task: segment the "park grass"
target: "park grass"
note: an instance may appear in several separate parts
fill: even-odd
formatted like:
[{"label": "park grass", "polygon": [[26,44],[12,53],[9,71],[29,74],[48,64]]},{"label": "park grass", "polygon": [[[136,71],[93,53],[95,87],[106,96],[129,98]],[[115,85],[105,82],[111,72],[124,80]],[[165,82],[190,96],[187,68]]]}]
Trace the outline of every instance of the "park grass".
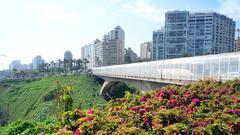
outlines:
[{"label": "park grass", "polygon": [[69,85],[73,86],[72,94],[73,102],[74,107],[77,107],[83,109],[87,109],[95,105],[103,106],[107,103],[101,96],[97,96],[101,87],[99,84],[90,77],[86,75],[74,76],[62,76],[46,77],[41,79],[29,81],[13,81],[5,82],[4,84],[0,84],[0,105],[6,118],[8,111],[9,113],[9,120],[12,121],[20,119],[25,120],[30,120],[35,118],[38,112],[39,112],[43,109],[45,104],[50,103],[54,104],[54,100],[44,101],[44,97],[55,90],[57,86],[56,82],[59,81],[62,87],[63,86]]}]

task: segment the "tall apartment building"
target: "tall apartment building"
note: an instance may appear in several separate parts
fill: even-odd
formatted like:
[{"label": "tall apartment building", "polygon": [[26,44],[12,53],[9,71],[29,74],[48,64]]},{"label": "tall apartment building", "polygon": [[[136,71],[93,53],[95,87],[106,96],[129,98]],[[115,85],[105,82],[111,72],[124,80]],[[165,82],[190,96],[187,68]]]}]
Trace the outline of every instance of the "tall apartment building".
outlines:
[{"label": "tall apartment building", "polygon": [[14,69],[18,70],[22,70],[22,65],[20,60],[13,60],[9,66],[9,69],[12,70]]},{"label": "tall apartment building", "polygon": [[119,64],[123,64],[124,62],[124,53],[125,39],[125,35],[124,30],[119,26],[116,26],[113,31],[112,29],[107,35],[104,35],[103,42],[103,66],[115,65]]},{"label": "tall apartment building", "polygon": [[73,59],[73,56],[71,52],[67,50],[66,52],[65,50],[64,56],[64,60],[68,60],[69,61]]},{"label": "tall apartment building", "polygon": [[152,47],[151,54],[152,52],[151,56],[152,54],[152,60],[166,59],[165,58],[165,33],[164,28],[161,29],[156,31],[153,31]]},{"label": "tall apartment building", "polygon": [[124,52],[124,62],[125,64],[130,63],[134,63],[138,62],[138,57],[136,53],[130,48],[126,49],[125,47]]},{"label": "tall apartment building", "polygon": [[140,60],[143,61],[150,61],[151,59],[151,54],[152,46],[152,42],[145,42],[141,44],[140,45]]},{"label": "tall apartment building", "polygon": [[166,31],[165,38],[165,45],[164,50],[165,52],[164,57],[167,59],[181,57],[182,54],[186,52],[187,48],[187,29],[189,13],[188,11],[170,11],[165,14],[165,33]]},{"label": "tall apartment building", "polygon": [[[35,57],[32,59],[32,69],[38,69],[38,66],[42,64],[43,62],[43,60],[41,56],[39,55]],[[26,65],[25,64],[25,66],[26,66]]]},{"label": "tall apartment building", "polygon": [[88,44],[90,45],[86,45],[81,48],[81,57],[82,59],[86,59],[88,62],[86,66],[87,66],[87,69],[91,69],[93,66],[93,44]]},{"label": "tall apartment building", "polygon": [[93,51],[93,67],[101,67],[103,64],[103,46],[102,42],[98,39],[97,38],[94,42]]},{"label": "tall apartment building", "polygon": [[209,12],[211,13],[194,13],[190,14],[188,22],[188,52],[193,56],[197,56],[209,54],[217,54],[222,53],[233,52],[235,48],[234,46],[235,28],[235,22],[231,19],[223,15],[213,12]]},{"label": "tall apartment building", "polygon": [[[173,58],[182,57],[186,55],[196,56],[210,54],[216,54],[229,52],[233,52],[235,47],[234,48],[235,27],[235,23],[232,19],[220,14],[214,12],[206,13],[190,13],[187,11],[170,11],[165,14],[165,18],[164,43],[164,48],[161,52],[161,48],[157,48],[159,42],[153,42],[153,52],[159,52],[155,57],[153,56],[153,60],[160,59],[169,59]],[[153,41],[155,36],[156,38],[156,33],[153,32]]]}]

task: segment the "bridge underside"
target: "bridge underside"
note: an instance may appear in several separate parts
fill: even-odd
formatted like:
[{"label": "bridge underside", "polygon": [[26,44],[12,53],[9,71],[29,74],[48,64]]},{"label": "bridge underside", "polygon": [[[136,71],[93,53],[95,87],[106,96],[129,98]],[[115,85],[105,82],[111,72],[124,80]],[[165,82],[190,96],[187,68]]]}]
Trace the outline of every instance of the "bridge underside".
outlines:
[{"label": "bridge underside", "polygon": [[138,90],[142,91],[142,92],[150,90],[152,90],[162,87],[166,85],[170,85],[167,83],[152,82],[148,81],[127,79],[116,78],[104,77],[99,77],[102,78],[104,80],[104,84],[103,82],[100,92],[100,95],[108,95],[110,93],[114,92],[115,88],[119,85],[123,83],[125,83],[126,84],[134,87]]}]

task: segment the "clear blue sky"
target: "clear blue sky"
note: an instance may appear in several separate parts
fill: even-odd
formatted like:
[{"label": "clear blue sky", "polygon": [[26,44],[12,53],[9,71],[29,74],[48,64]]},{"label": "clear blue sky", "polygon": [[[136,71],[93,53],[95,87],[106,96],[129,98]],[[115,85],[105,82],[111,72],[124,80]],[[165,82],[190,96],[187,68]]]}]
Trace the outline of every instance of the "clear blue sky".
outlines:
[{"label": "clear blue sky", "polygon": [[[81,48],[83,45],[91,43],[96,38],[102,38],[103,34],[107,33],[117,25],[120,25],[125,31],[126,47],[132,47],[139,55],[139,44],[145,41],[150,41],[152,37],[152,31],[160,28],[164,23],[164,13],[169,10],[188,10],[192,12],[205,11],[215,11],[226,15],[232,18],[237,22],[237,26],[240,27],[240,0],[0,0],[0,65],[0,69],[8,68],[9,63],[14,59],[18,59],[22,60],[22,63],[30,63],[32,58],[37,55],[42,55],[45,60],[48,61],[56,60],[63,57],[64,50],[70,50],[75,58],[80,58]],[[8,58],[1,56],[1,54],[7,55]]]}]

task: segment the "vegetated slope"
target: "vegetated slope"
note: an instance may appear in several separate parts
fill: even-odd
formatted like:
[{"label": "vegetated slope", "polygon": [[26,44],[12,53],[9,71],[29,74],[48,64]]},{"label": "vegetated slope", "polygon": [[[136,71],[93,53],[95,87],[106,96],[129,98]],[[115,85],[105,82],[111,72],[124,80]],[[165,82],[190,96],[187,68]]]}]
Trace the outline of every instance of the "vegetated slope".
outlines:
[{"label": "vegetated slope", "polygon": [[9,81],[4,83],[0,85],[0,105],[5,113],[5,118],[9,111],[9,117],[10,121],[21,119],[31,119],[35,118],[38,113],[43,111],[43,109],[46,109],[46,104],[49,109],[54,106],[54,92],[57,86],[56,82],[59,81],[62,86],[70,85],[73,86],[72,96],[74,103],[74,107],[81,107],[81,109],[86,109],[91,107],[95,104],[105,104],[105,100],[98,95],[100,89],[100,85],[92,79],[86,75],[82,75],[80,76],[62,76],[48,77],[37,80],[31,81]]}]

